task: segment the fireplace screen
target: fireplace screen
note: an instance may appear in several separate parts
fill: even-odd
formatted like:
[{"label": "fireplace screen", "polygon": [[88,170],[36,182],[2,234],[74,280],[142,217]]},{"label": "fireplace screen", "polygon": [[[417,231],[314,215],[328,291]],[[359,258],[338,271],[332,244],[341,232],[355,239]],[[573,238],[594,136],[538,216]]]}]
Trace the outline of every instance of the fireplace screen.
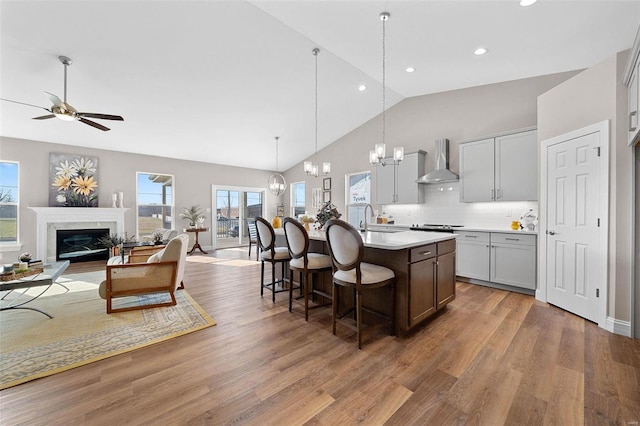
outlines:
[{"label": "fireplace screen", "polygon": [[68,260],[71,262],[82,262],[108,259],[109,250],[100,243],[99,239],[109,234],[110,230],[107,228],[102,229],[65,229],[56,231],[56,260]]}]

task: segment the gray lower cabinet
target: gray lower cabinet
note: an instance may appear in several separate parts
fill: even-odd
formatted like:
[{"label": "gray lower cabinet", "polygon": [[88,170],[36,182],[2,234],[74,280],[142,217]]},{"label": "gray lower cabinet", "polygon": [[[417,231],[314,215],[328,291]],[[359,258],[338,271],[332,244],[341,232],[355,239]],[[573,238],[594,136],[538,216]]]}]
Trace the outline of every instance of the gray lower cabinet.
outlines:
[{"label": "gray lower cabinet", "polygon": [[532,234],[505,233],[470,231],[460,231],[457,240],[457,253],[456,276],[473,279],[530,290],[536,290],[536,258],[537,236]]}]

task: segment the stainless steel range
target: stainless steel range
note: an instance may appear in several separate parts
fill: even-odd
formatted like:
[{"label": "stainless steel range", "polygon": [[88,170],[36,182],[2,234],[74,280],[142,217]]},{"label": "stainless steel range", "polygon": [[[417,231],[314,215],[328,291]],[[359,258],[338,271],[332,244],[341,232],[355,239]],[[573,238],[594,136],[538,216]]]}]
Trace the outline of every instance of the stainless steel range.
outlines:
[{"label": "stainless steel range", "polygon": [[420,231],[437,232],[453,233],[456,228],[461,228],[463,225],[454,225],[432,224],[415,224],[410,227],[410,230]]}]

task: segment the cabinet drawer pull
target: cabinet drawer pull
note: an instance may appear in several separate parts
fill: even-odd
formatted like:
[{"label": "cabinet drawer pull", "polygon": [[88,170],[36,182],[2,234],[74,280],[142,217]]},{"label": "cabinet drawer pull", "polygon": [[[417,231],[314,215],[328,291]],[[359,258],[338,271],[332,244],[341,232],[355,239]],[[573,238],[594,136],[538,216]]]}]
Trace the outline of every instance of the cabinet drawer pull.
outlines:
[{"label": "cabinet drawer pull", "polygon": [[424,252],[418,253],[421,255],[426,256],[431,254],[431,252],[429,251]]},{"label": "cabinet drawer pull", "polygon": [[505,240],[514,241],[518,241],[521,239],[517,238],[505,238]]},{"label": "cabinet drawer pull", "polygon": [[496,199],[494,197],[494,189],[491,189],[491,200],[492,200]]},{"label": "cabinet drawer pull", "polygon": [[465,235],[465,238],[477,238],[477,235]]}]

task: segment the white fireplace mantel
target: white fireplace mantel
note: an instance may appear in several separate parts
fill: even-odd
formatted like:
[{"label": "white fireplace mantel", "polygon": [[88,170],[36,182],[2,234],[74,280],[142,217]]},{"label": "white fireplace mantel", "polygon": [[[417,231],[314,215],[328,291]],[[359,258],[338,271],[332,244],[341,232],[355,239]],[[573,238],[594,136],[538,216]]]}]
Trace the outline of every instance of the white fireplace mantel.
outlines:
[{"label": "white fireplace mantel", "polygon": [[51,250],[48,243],[51,239],[49,233],[49,229],[51,225],[60,224],[65,224],[64,228],[86,228],[88,223],[91,223],[98,227],[102,226],[110,228],[112,232],[124,235],[124,216],[128,208],[102,208],[80,207],[28,207],[37,213],[37,259],[51,260]]}]

